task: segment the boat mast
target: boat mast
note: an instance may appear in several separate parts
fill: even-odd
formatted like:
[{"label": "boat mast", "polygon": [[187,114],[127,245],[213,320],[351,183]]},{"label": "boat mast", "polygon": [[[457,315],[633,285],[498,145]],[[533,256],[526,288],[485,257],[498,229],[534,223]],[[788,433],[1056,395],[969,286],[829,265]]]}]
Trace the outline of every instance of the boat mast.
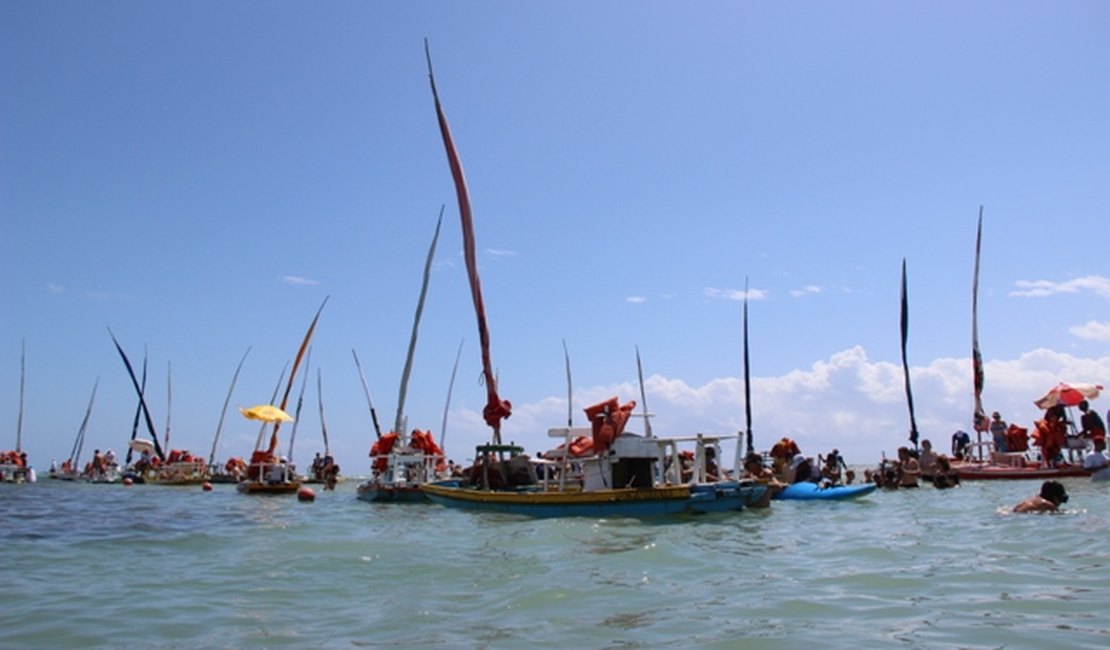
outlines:
[{"label": "boat mast", "polygon": [[352,348],[352,354],[359,373],[361,382],[368,405],[375,434],[377,439],[381,439],[382,435],[380,426],[372,399],[360,361],[354,348]]},{"label": "boat mast", "polygon": [[318,397],[319,411],[322,436],[325,448],[325,456],[330,455],[330,450],[326,424],[324,413],[324,408],[322,396],[322,368],[318,367],[317,379]]},{"label": "boat mast", "polygon": [[251,350],[251,346],[248,346],[237,367],[227,393],[223,406],[214,437],[208,463],[210,467],[214,465],[218,442],[227,410],[239,375],[247,356]]},{"label": "boat mast", "polygon": [[649,438],[653,437],[649,417],[646,401],[646,395],[643,377],[640,353],[637,344],[636,349],[636,355],[638,378],[641,395],[643,410],[644,429],[645,437]]},{"label": "boat mast", "polygon": [[441,428],[440,445],[442,449],[446,450],[445,443],[449,408],[458,367],[465,338],[460,341],[450,379],[444,408]]},{"label": "boat mast", "polygon": [[21,345],[21,366],[20,389],[19,406],[17,420],[17,431],[16,446],[15,450],[17,454],[22,454],[22,434],[24,407],[25,379],[25,338]]},{"label": "boat mast", "polygon": [[404,409],[407,393],[407,388],[412,368],[417,341],[420,322],[425,303],[436,246],[438,240],[443,214],[445,207],[441,206],[433,238],[428,251],[424,267],[422,286],[416,309],[405,363],[400,384],[397,408],[393,431],[399,435],[402,442],[406,441],[407,437],[404,432]]},{"label": "boat mast", "polygon": [[170,443],[170,429],[172,405],[172,370],[171,363],[167,361],[167,412],[166,425],[164,437],[165,444],[167,448],[172,450]]},{"label": "boat mast", "polygon": [[88,422],[90,418],[96,395],[99,382],[98,376],[93,387],[89,402],[75,441],[74,448],[71,452],[70,461],[70,466],[76,472],[80,473],[80,468],[78,463],[83,447],[84,440]]}]

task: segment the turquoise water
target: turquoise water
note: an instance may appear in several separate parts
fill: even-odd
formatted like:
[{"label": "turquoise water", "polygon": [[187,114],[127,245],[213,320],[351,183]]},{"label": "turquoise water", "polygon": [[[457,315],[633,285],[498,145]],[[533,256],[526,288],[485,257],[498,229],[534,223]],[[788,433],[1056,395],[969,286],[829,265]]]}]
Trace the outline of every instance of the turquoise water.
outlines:
[{"label": "turquoise water", "polygon": [[453,511],[430,505],[372,505],[355,500],[353,480],[307,504],[292,497],[247,497],[222,484],[215,488],[65,484],[46,480],[34,485],[0,485],[1,647],[282,648],[796,648],[805,646],[884,648],[1104,648],[1110,646],[1110,484],[1066,479],[1071,499],[1061,515],[1010,515],[1009,507],[1040,489],[1037,481],[969,483],[958,489],[878,492],[855,502],[775,502],[769,510],[666,521],[568,519],[540,520]]}]

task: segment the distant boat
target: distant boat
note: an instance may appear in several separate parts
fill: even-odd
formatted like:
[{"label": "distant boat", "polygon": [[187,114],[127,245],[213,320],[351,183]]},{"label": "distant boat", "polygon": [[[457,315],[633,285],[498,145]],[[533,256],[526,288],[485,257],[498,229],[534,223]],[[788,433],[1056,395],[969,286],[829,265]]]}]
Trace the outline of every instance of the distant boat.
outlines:
[{"label": "distant boat", "polygon": [[[422,491],[434,502],[448,507],[517,513],[532,516],[589,516],[658,515],[738,510],[761,497],[767,488],[753,482],[707,481],[707,442],[701,435],[691,439],[667,439],[624,434],[624,427],[635,402],[620,406],[616,397],[586,409],[591,426],[592,455],[574,461],[582,475],[570,477],[566,461],[561,465],[530,459],[518,445],[501,443],[500,422],[511,414],[511,402],[501,399],[490,356],[490,338],[478,274],[472,214],[464,174],[436,88],[426,42],[429,77],[438,123],[456,191],[463,237],[465,262],[477,321],[487,399],[482,415],[492,430],[492,443],[476,447],[475,462],[465,480],[425,484]],[[692,440],[695,444],[691,476],[683,476],[678,442]],[[570,427],[553,430],[564,437],[568,451],[575,430]],[[558,471],[557,479],[552,478],[552,471]]]},{"label": "distant boat", "polygon": [[21,371],[19,404],[16,434],[16,442],[14,450],[6,451],[0,451],[0,482],[15,483],[35,482],[36,478],[34,469],[29,465],[26,454],[22,448],[22,433],[25,379],[25,342],[21,350]]},{"label": "distant boat", "polygon": [[247,409],[239,408],[245,417],[270,424],[272,428],[269,443],[265,449],[261,449],[261,441],[257,444],[246,470],[246,478],[236,485],[240,493],[253,495],[282,494],[296,493],[302,485],[295,475],[295,468],[284,458],[279,458],[276,453],[278,448],[278,433],[281,423],[293,419],[285,410],[300,362],[304,356],[319,318],[327,301],[326,297],[315,315],[296,354],[280,406],[268,405],[260,405]]}]

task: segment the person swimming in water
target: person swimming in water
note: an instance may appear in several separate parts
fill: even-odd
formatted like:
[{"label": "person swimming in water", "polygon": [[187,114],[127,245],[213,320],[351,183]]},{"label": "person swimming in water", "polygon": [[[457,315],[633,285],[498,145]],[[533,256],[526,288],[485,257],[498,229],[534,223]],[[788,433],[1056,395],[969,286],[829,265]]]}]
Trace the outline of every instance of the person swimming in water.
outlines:
[{"label": "person swimming in water", "polygon": [[1044,512],[1058,512],[1059,506],[1068,501],[1068,495],[1063,485],[1056,480],[1047,480],[1042,485],[1039,495],[1031,497],[1016,505],[1013,509],[1013,513]]}]

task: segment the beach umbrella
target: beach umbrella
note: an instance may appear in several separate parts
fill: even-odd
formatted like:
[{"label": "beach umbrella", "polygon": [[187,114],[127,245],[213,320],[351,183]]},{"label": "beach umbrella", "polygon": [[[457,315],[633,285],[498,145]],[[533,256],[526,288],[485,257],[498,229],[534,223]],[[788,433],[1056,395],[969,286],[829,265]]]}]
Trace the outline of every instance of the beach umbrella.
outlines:
[{"label": "beach umbrella", "polygon": [[1099,396],[1103,386],[1096,384],[1076,384],[1061,382],[1054,387],[1034,402],[1038,408],[1047,409],[1057,405],[1074,406],[1085,400],[1093,399]]},{"label": "beach umbrella", "polygon": [[283,422],[289,422],[295,419],[283,410],[273,405],[266,404],[254,406],[248,409],[241,407],[238,408],[246,418],[270,423]]}]

